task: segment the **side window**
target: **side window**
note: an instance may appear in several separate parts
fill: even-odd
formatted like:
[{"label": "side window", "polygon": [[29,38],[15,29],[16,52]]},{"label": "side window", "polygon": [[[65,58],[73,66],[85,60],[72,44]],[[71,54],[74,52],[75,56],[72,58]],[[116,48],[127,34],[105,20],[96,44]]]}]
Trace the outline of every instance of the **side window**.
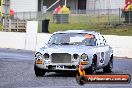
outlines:
[{"label": "side window", "polygon": [[108,44],[107,43],[105,38],[104,37],[103,35],[102,37],[104,45]]},{"label": "side window", "polygon": [[106,41],[104,37],[102,36],[100,36],[100,46],[102,46],[106,45]]}]

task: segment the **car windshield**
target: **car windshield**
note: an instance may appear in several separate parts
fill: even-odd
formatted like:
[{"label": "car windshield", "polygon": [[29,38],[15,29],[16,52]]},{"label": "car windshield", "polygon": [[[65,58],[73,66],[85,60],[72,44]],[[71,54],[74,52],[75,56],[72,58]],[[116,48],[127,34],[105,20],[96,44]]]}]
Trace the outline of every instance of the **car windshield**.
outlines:
[{"label": "car windshield", "polygon": [[52,35],[52,37],[50,39],[48,43],[50,44],[61,45],[80,45],[95,46],[96,44],[96,40],[95,36],[91,34],[81,33],[59,33]]}]

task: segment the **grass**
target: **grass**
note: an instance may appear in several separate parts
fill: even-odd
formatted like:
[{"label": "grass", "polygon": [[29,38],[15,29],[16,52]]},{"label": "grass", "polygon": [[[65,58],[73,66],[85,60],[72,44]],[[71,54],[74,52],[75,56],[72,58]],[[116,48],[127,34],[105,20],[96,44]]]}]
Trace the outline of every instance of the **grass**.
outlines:
[{"label": "grass", "polygon": [[80,29],[92,31],[96,31],[102,33],[100,34],[111,35],[119,35],[128,36],[132,36],[132,25],[122,24],[118,25],[114,25],[100,24],[84,24],[82,23],[78,24],[80,23],[68,24],[57,24],[53,23],[49,25],[49,32],[52,33],[56,31],[72,30],[80,30]]},{"label": "grass", "polygon": [[[83,15],[75,15],[71,16],[70,14],[69,18],[69,22],[71,23],[67,24],[57,24],[54,22],[53,21],[53,16],[51,15],[49,15],[44,18],[49,19],[50,19],[49,28],[49,32],[52,33],[57,31],[72,30],[79,30],[84,29],[82,30],[96,31],[102,33],[100,34],[111,35],[117,35],[128,36],[132,36],[132,24],[130,25],[131,24],[126,24],[120,23],[118,22],[119,18],[118,16],[109,16],[109,19],[108,16],[101,16],[99,17]],[[0,31],[2,31],[3,26],[1,22],[0,25]],[[120,19],[121,21],[122,23],[124,20],[124,18]],[[41,26],[38,26],[38,33],[40,30],[39,31],[40,27]]]},{"label": "grass", "polygon": [[[94,31],[100,32],[101,34],[110,35],[119,35],[128,36],[132,36],[132,25],[121,23],[119,23],[119,17],[117,16],[100,16],[100,17],[80,15],[79,16],[77,15],[73,16],[70,16],[69,18],[69,22],[71,23],[67,24],[56,24],[51,18],[53,17],[50,17],[51,21],[50,19],[49,30],[49,32],[52,33],[57,31],[72,30],[81,30],[79,29]],[[121,17],[120,22],[123,22],[124,20],[124,18],[122,18]]]}]

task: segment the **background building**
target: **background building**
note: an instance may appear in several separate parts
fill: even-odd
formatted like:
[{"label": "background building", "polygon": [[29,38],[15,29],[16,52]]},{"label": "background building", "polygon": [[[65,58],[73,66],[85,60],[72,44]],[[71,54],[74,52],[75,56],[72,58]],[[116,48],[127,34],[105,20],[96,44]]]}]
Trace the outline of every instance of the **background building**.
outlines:
[{"label": "background building", "polygon": [[[125,0],[67,0],[67,6],[68,8],[69,6],[70,10],[87,10],[100,9],[104,9],[113,8],[111,9],[119,8],[123,8],[125,3]],[[37,11],[41,11],[43,7],[44,9],[45,7],[47,8],[51,6],[51,5],[57,1],[58,0],[11,0],[11,9],[12,9],[16,12],[25,12],[32,11],[36,12]],[[58,5],[64,5],[65,1],[66,0],[61,0],[51,8],[49,9],[50,11],[55,9]]]},{"label": "background building", "polygon": [[12,9],[16,12],[23,12],[34,11],[38,11],[38,0],[11,0],[10,5],[11,3],[11,9]]}]

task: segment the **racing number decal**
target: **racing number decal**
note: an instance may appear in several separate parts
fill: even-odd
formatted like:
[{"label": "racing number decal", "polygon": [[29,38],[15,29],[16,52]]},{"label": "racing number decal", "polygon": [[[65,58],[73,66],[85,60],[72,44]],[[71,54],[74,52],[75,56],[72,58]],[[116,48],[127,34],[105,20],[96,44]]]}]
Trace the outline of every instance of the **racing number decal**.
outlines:
[{"label": "racing number decal", "polygon": [[105,56],[104,52],[101,52],[100,63],[100,65],[104,64]]}]

